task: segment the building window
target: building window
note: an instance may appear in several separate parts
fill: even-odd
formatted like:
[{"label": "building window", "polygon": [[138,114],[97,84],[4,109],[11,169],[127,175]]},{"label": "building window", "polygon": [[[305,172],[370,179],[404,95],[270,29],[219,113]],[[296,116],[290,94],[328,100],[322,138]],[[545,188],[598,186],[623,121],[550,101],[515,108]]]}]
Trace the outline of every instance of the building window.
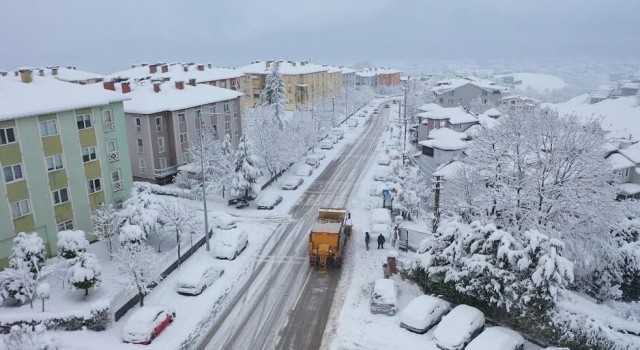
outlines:
[{"label": "building window", "polygon": [[230,111],[229,103],[227,102],[226,101],[223,105],[223,109],[225,113],[229,113]]},{"label": "building window", "polygon": [[231,79],[230,82],[230,84],[231,88],[235,88],[236,86],[236,81],[235,79]]},{"label": "building window", "polygon": [[157,117],[155,118],[156,132],[161,132],[162,130],[162,117]]},{"label": "building window", "polygon": [[429,157],[433,158],[434,154],[434,149],[430,147],[424,146],[423,145],[422,154],[424,155],[428,157]]},{"label": "building window", "polygon": [[66,221],[59,223],[57,223],[57,230],[58,232],[62,231],[73,230],[74,226],[73,224],[73,220],[68,220],[70,221]]},{"label": "building window", "polygon": [[165,151],[165,142],[164,137],[160,137],[157,139],[158,151],[160,153],[164,153]]},{"label": "building window", "polygon": [[136,133],[141,133],[142,131],[141,118],[137,118],[136,116],[135,121]]},{"label": "building window", "polygon": [[147,174],[147,167],[146,160],[142,159],[139,159],[138,164],[138,169],[140,174],[143,175]]},{"label": "building window", "polygon": [[91,116],[89,115],[78,115],[80,116],[76,116],[76,121],[78,130],[86,129],[87,128],[91,128]]},{"label": "building window", "polygon": [[12,214],[12,218],[14,219],[30,214],[30,208],[29,201],[26,199],[10,203],[11,212]]},{"label": "building window", "polygon": [[211,114],[215,114],[216,112],[216,105],[214,104],[209,106],[209,111]]},{"label": "building window", "polygon": [[177,113],[177,118],[179,123],[185,123],[186,119],[185,121],[185,113],[183,112],[179,112],[181,113]]},{"label": "building window", "polygon": [[231,129],[231,125],[230,121],[226,120],[225,123],[225,129],[226,131],[230,131]]},{"label": "building window", "polygon": [[3,145],[15,142],[16,138],[15,140],[14,128],[1,128],[0,131],[0,145]]},{"label": "building window", "polygon": [[194,109],[195,119],[199,119],[197,120],[201,119],[201,111],[200,109],[196,109],[195,111]]},{"label": "building window", "polygon": [[113,118],[112,111],[110,110],[104,110],[102,111],[103,119],[103,123],[104,131],[107,132],[114,131],[115,129],[115,121]]},{"label": "building window", "polygon": [[144,153],[144,147],[143,140],[139,138],[137,140],[137,147],[138,153]]},{"label": "building window", "polygon": [[58,170],[63,168],[63,161],[62,154],[58,154],[58,155],[51,156],[46,158],[46,163],[48,172]]},{"label": "building window", "polygon": [[454,96],[455,92],[456,91],[449,91],[448,94],[450,96]]},{"label": "building window", "polygon": [[82,152],[83,162],[86,163],[97,159],[96,149],[93,145],[92,147],[84,148],[83,147]]},{"label": "building window", "polygon": [[159,167],[160,169],[164,169],[167,168],[167,161],[166,157],[163,157],[159,158]]},{"label": "building window", "polygon": [[448,104],[450,105],[454,105],[455,101],[454,99],[448,99]]},{"label": "building window", "polygon": [[181,133],[180,136],[180,143],[182,144],[186,144],[187,142],[187,133]]},{"label": "building window", "polygon": [[115,140],[110,140],[106,142],[107,148],[107,153],[109,162],[119,161],[119,155],[117,145],[117,141]]},{"label": "building window", "polygon": [[58,134],[57,122],[54,118],[54,120],[49,120],[40,122],[40,131],[41,137],[53,136]]},{"label": "building window", "polygon": [[52,192],[54,204],[55,205],[61,204],[69,201],[68,191],[67,188],[63,188]]},{"label": "building window", "polygon": [[87,182],[88,189],[88,193],[91,194],[98,192],[102,190],[101,185],[101,181],[98,177],[97,179],[92,179]]},{"label": "building window", "polygon": [[111,175],[112,191],[116,192],[117,191],[123,190],[124,186],[123,185],[121,174],[121,171],[122,170],[118,169],[113,171],[112,170]]},{"label": "building window", "polygon": [[14,164],[16,165],[12,165],[3,167],[3,171],[5,183],[9,183],[15,181],[17,181],[23,179],[23,175],[22,168],[21,164]]},{"label": "building window", "polygon": [[439,98],[439,103],[443,104],[444,102],[444,98]]},{"label": "building window", "polygon": [[488,92],[486,91],[482,91],[482,96],[488,96]]},{"label": "building window", "polygon": [[222,88],[226,88],[226,81],[222,80],[224,81],[220,81],[220,87]]}]

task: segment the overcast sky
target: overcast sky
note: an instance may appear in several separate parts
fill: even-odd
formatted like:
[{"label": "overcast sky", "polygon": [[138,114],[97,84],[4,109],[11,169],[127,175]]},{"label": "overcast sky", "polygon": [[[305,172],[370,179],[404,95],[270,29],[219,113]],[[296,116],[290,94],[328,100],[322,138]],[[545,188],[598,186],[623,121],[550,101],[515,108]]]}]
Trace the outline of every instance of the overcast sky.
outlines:
[{"label": "overcast sky", "polygon": [[357,62],[386,63],[400,60],[414,62],[431,59],[499,59],[575,57],[614,58],[640,57],[640,0],[306,0],[195,0],[183,1],[155,0],[65,1],[3,0],[0,24],[0,69],[12,69],[19,66],[74,65],[81,69],[105,73],[126,68],[132,63],[143,61],[191,61],[238,67],[256,59],[305,59],[336,64]]}]

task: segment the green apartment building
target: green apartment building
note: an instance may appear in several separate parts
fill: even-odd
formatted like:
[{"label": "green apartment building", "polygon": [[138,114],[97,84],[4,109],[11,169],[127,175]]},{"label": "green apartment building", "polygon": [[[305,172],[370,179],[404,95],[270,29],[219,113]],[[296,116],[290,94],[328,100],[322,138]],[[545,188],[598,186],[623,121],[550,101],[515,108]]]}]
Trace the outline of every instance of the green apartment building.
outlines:
[{"label": "green apartment building", "polygon": [[119,206],[130,194],[132,179],[123,106],[124,95],[103,89],[102,84],[80,85],[64,82],[51,77],[35,76],[30,69],[21,69],[14,74],[0,73],[0,167],[2,171],[0,178],[0,267],[5,266],[12,246],[12,239],[20,232],[37,232],[44,240],[48,255],[56,255],[57,231],[77,229],[92,233],[91,213],[103,202]]}]

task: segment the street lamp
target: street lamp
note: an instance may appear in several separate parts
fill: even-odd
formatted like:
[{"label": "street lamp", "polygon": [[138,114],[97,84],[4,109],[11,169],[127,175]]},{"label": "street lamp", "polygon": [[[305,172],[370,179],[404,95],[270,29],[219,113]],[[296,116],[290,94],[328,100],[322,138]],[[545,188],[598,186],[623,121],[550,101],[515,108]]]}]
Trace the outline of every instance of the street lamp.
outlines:
[{"label": "street lamp", "polygon": [[206,251],[210,251],[210,239],[209,235],[208,214],[207,205],[206,190],[206,186],[204,166],[203,145],[203,138],[204,122],[202,119],[202,115],[218,115],[222,113],[203,113],[201,110],[200,115],[200,122],[201,124],[199,136],[200,150],[201,179],[203,201],[204,218],[205,228],[205,241]]}]

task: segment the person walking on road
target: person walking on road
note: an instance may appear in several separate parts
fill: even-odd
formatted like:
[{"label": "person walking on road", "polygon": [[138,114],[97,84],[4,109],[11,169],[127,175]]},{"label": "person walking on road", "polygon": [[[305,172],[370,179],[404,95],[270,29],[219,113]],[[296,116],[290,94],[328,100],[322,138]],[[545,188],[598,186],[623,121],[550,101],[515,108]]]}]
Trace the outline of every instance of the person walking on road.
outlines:
[{"label": "person walking on road", "polygon": [[383,233],[380,233],[377,239],[378,245],[378,249],[384,249],[385,238],[384,237],[382,234]]},{"label": "person walking on road", "polygon": [[365,232],[365,240],[366,250],[369,250],[369,246],[370,238],[369,232]]}]

